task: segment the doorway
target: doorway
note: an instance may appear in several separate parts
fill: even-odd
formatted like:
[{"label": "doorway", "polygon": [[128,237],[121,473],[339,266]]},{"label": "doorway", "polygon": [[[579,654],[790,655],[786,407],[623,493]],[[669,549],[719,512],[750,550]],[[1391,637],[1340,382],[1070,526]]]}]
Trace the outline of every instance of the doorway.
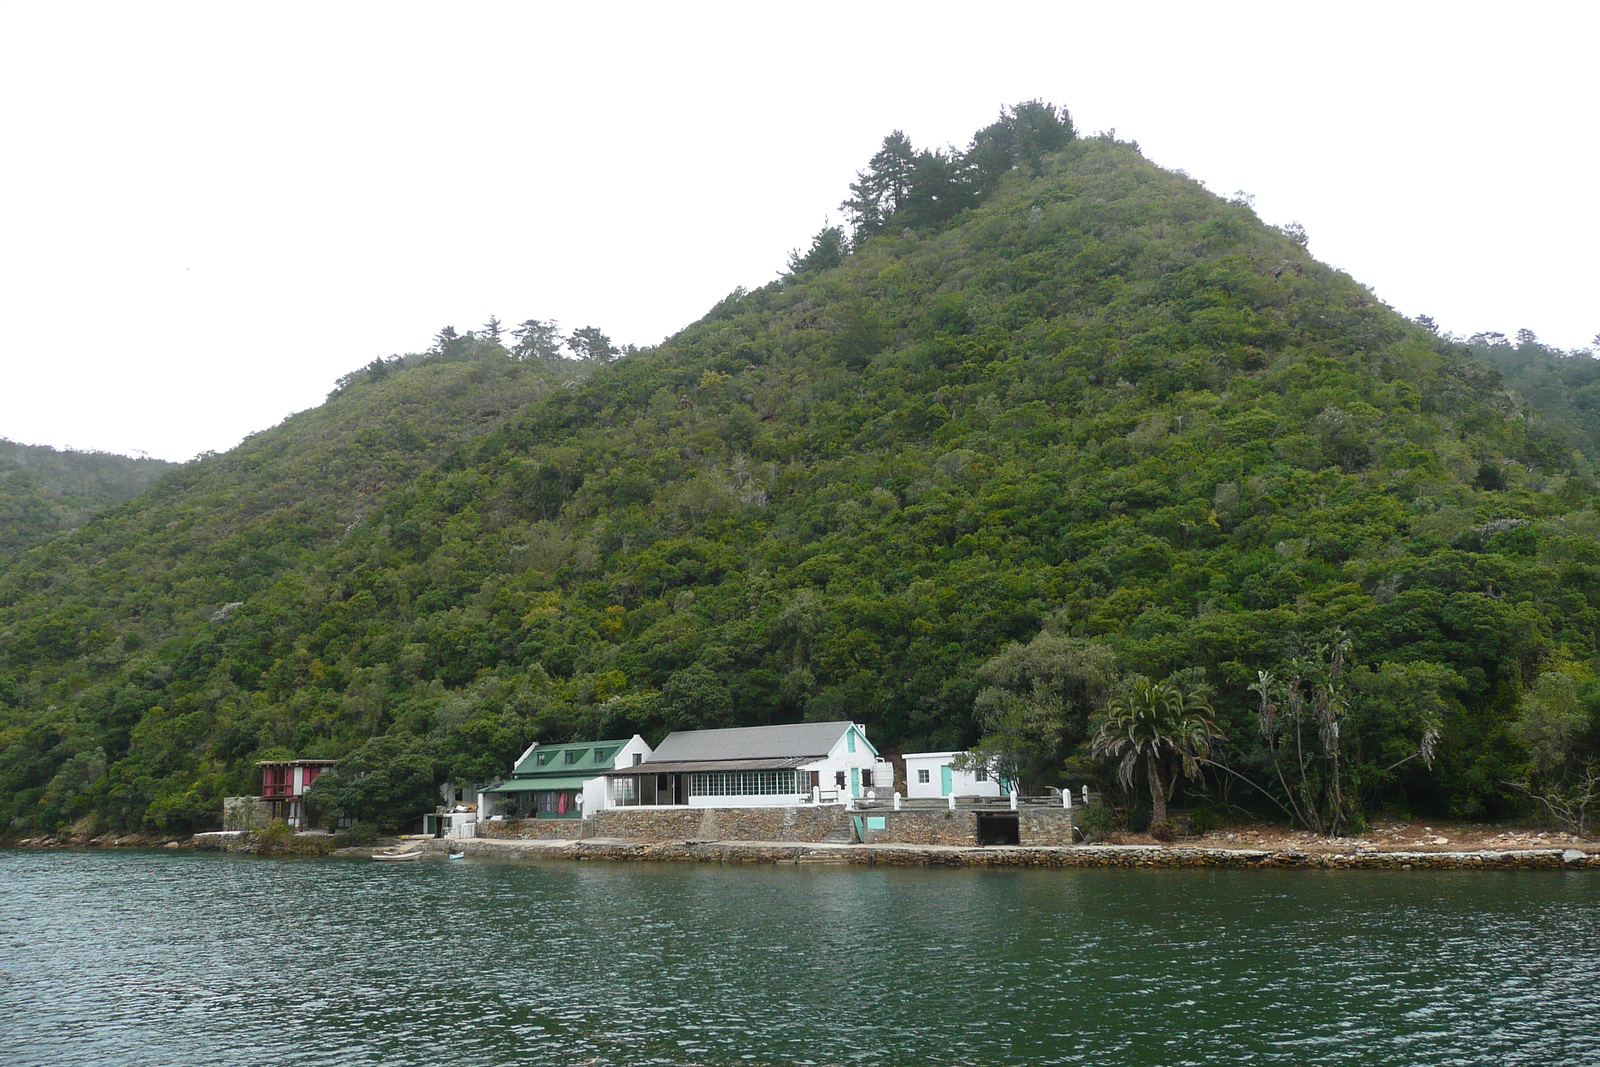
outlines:
[{"label": "doorway", "polygon": [[1020,845],[1019,817],[1014,814],[988,813],[978,813],[976,817],[977,821],[977,838],[979,846],[996,845]]}]

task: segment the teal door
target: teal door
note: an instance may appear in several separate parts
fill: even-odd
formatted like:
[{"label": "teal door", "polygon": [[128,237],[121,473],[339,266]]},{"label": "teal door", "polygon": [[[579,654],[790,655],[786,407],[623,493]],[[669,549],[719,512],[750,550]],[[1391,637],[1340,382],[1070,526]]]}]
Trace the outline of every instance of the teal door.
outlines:
[{"label": "teal door", "polygon": [[850,770],[850,784],[853,797],[860,797],[861,793],[860,786],[860,769],[853,766]]},{"label": "teal door", "polygon": [[945,765],[940,767],[941,796],[949,796],[952,791],[952,772],[949,765]]}]

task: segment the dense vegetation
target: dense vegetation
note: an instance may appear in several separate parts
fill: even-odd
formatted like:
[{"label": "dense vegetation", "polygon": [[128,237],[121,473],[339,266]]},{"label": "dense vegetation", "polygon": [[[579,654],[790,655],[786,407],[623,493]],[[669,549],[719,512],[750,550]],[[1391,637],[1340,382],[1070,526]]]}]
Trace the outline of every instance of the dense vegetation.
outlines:
[{"label": "dense vegetation", "polygon": [[76,528],[97,512],[132,499],[175,464],[145,457],[131,458],[107,453],[58,450],[45,446],[24,445],[0,438],[0,559],[10,558],[27,546]]},{"label": "dense vegetation", "polygon": [[[933,163],[892,137],[858,182],[852,238],[826,229],[782,281],[728,298],[664,345],[614,360],[608,342],[584,365],[505,348],[496,329],[465,339],[442,335],[434,357],[358,371],[324,407],[172,476],[139,502],[31,553],[0,576],[0,804],[14,826],[50,827],[89,815],[116,825],[182,829],[214,822],[222,794],[252,791],[259,757],[348,756],[392,819],[430,800],[420,783],[501,774],[527,741],[850,716],[889,749],[978,743],[1037,786],[1088,773],[1117,784],[1090,750],[1104,707],[1173,691],[1205,715],[1205,745],[1134,763],[1175,773],[1160,795],[1299,811],[1341,828],[1381,805],[1474,817],[1509,813],[1530,794],[1565,797],[1596,750],[1594,657],[1600,617],[1600,525],[1591,478],[1560,430],[1523,416],[1496,372],[1307,255],[1297,229],[1279,230],[1109,137],[1080,138],[1055,109],[1026,105]],[[929,202],[878,177],[909,155],[943,192]]]},{"label": "dense vegetation", "polygon": [[1465,342],[1472,354],[1500,372],[1506,386],[1570,448],[1581,453],[1580,467],[1600,460],[1600,361],[1591,350],[1565,351],[1542,345],[1531,330],[1520,330],[1514,342],[1499,333],[1479,333]]}]

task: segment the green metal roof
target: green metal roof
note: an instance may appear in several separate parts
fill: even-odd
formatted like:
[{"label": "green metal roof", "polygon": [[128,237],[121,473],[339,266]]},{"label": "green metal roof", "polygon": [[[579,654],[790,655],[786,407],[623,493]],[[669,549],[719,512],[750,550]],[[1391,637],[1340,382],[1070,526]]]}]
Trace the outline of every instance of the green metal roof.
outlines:
[{"label": "green metal roof", "polygon": [[588,777],[554,776],[519,778],[510,779],[491,789],[481,790],[490,793],[514,793],[551,790],[581,790],[585,782],[594,779],[592,775]]},{"label": "green metal roof", "polygon": [[[616,753],[629,742],[625,739],[581,742],[557,745],[539,745],[527,754],[527,758],[517,763],[512,773],[515,778],[523,778],[532,775],[566,775],[583,774],[591,778],[609,769]],[[596,750],[604,751],[604,759],[595,759]]]}]

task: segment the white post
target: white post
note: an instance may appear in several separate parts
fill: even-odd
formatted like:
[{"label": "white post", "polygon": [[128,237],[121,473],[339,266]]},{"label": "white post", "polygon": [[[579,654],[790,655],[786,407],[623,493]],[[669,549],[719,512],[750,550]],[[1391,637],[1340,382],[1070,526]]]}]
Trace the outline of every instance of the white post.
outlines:
[{"label": "white post", "polygon": [[897,789],[893,794],[893,810],[898,811],[902,810],[902,797],[900,792]]},{"label": "white post", "polygon": [[814,784],[811,789],[811,803],[814,805],[820,805],[820,787]]},{"label": "white post", "polygon": [[956,799],[955,794],[951,793],[948,798],[948,807],[951,812],[956,811]]},{"label": "white post", "polygon": [[1072,808],[1072,793],[1071,793],[1070,787],[1062,790],[1063,806],[1066,810]]},{"label": "white post", "polygon": [[1019,805],[1018,798],[1018,794],[1014,791],[1012,791],[1009,797],[1011,810],[1018,810]]},{"label": "white post", "polygon": [[1082,788],[1082,794],[1083,802],[1086,806],[1089,802],[1089,788],[1086,783]]}]

